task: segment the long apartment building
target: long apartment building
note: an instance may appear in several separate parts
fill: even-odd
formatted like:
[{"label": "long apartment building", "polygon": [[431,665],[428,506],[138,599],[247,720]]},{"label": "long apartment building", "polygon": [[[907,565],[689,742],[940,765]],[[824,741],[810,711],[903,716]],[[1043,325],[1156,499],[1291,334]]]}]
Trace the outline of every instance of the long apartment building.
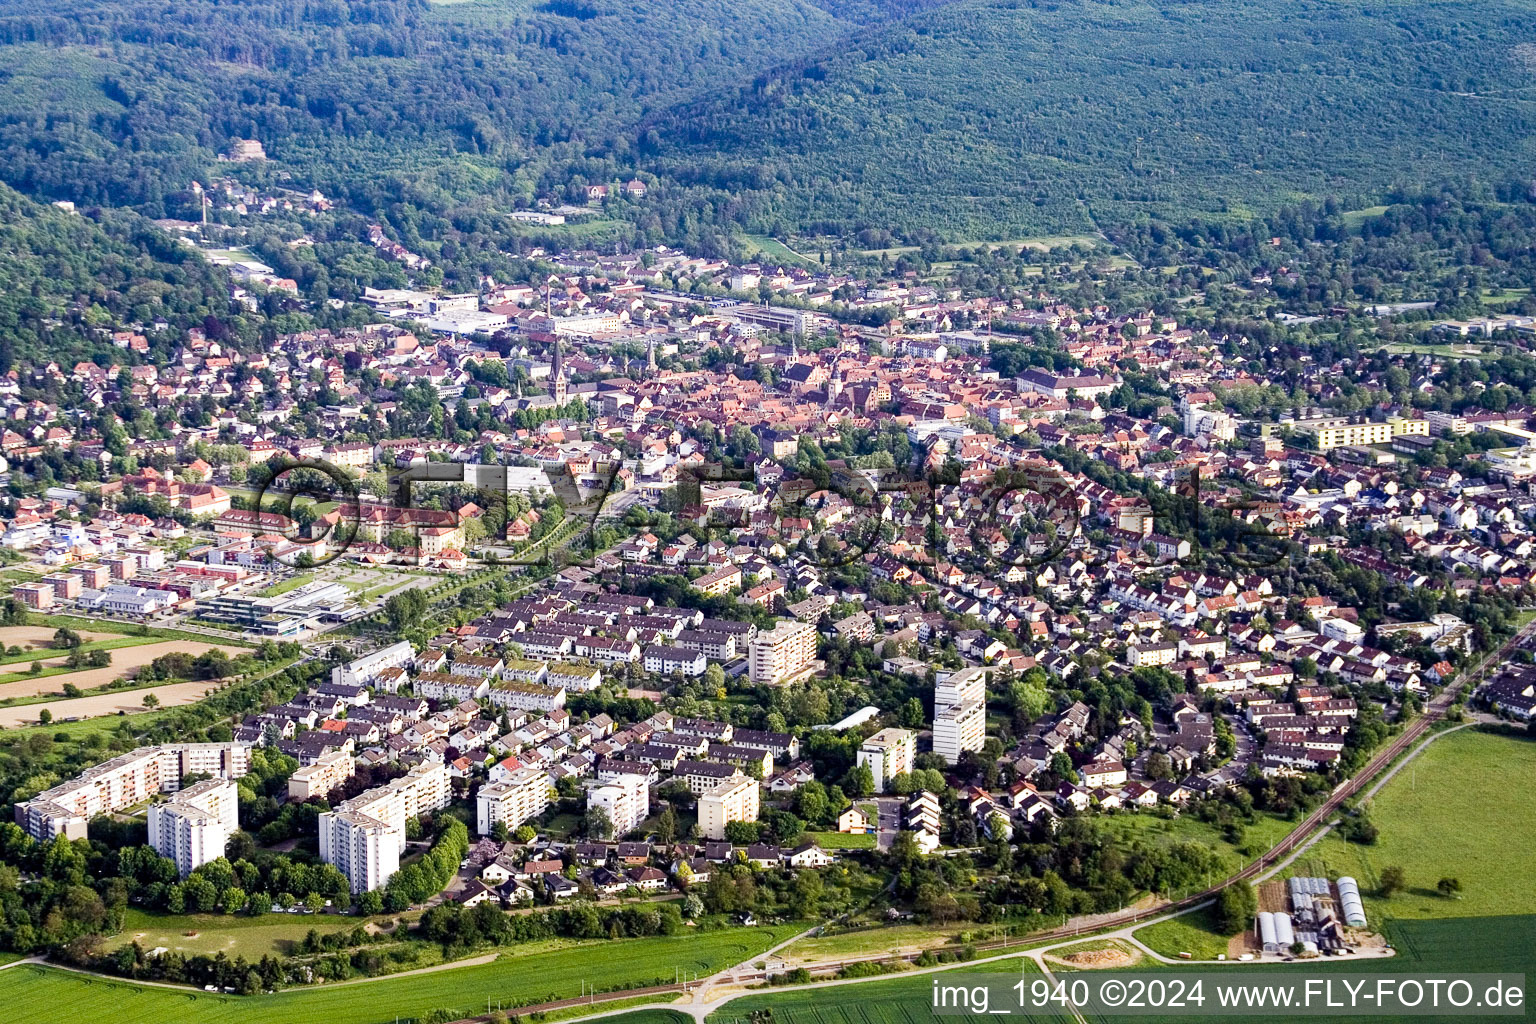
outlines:
[{"label": "long apartment building", "polygon": [[300,767],[289,777],[287,790],[290,801],[302,802],[317,797],[324,797],[345,783],[355,772],[355,760],[350,752],[343,750],[336,750],[323,753],[315,763]]},{"label": "long apartment building", "polygon": [[726,824],[736,821],[752,822],[757,820],[759,811],[759,782],[747,775],[738,775],[719,783],[700,797],[697,806],[699,826],[704,836],[712,840],[724,840]]},{"label": "long apartment building", "polygon": [[477,830],[481,835],[489,834],[497,822],[504,822],[509,829],[515,829],[543,812],[549,804],[551,785],[546,773],[532,766],[514,770],[505,780],[483,784],[477,794]]},{"label": "long apartment building", "polygon": [[406,846],[406,820],[447,806],[451,799],[450,775],[443,764],[422,764],[415,767],[405,776],[365,792],[319,817],[319,846],[322,860],[335,866],[348,878],[353,893],[381,888],[398,868],[400,854]]},{"label": "long apartment building", "polygon": [[1353,422],[1346,416],[1296,420],[1292,428],[1310,433],[1315,437],[1318,450],[1325,451],[1340,447],[1388,443],[1399,436],[1430,436],[1430,423],[1428,419],[1406,418],[1390,418],[1383,422],[1371,421]]},{"label": "long apartment building", "polygon": [[194,784],[173,794],[169,800],[151,805],[147,813],[148,842],[157,852],[175,862],[180,876],[184,878],[201,865],[223,856],[230,836],[238,829],[238,786],[230,779],[209,779]]},{"label": "long apartment building", "polygon": [[74,778],[15,805],[15,822],[37,840],[48,840],[60,834],[72,839],[86,838],[88,821],[97,815],[106,814],[146,801],[158,793],[179,791],[182,777],[198,773],[222,779],[236,779],[249,773],[251,745],[244,743],[186,743],[137,748],[86,770]]},{"label": "long apartment building", "polygon": [[915,738],[913,732],[897,728],[885,728],[865,740],[857,753],[857,765],[870,768],[876,793],[884,793],[889,782],[897,775],[911,772],[915,754]]},{"label": "long apartment building", "polygon": [[953,673],[935,685],[933,736],[933,751],[950,764],[956,763],[963,752],[980,750],[985,739],[985,721],[986,671],[972,666]]},{"label": "long apartment building", "polygon": [[415,656],[413,646],[407,641],[400,641],[344,665],[333,668],[331,682],[338,684],[373,686],[383,672],[393,668],[405,669],[412,665]]},{"label": "long apartment building", "polygon": [[816,628],[808,623],[779,619],[772,630],[758,633],[749,643],[749,675],[753,682],[771,684],[793,678],[809,667],[815,659],[817,644]]}]

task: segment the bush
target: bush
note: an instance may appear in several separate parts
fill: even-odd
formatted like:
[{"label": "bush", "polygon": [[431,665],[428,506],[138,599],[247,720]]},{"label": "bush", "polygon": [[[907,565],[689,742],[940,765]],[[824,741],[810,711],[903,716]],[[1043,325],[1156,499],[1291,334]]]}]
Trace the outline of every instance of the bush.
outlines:
[{"label": "bush", "polygon": [[1246,929],[1249,925],[1257,911],[1257,901],[1252,885],[1244,881],[1238,881],[1228,886],[1218,894],[1216,906],[1216,918],[1218,926],[1223,934],[1234,935]]}]

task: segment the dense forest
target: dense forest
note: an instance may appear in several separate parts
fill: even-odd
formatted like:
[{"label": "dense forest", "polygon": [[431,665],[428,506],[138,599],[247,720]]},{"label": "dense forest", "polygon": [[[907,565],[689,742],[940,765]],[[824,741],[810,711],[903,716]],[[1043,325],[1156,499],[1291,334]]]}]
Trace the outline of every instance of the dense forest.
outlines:
[{"label": "dense forest", "polygon": [[[1423,3],[1383,6],[1325,2],[1206,2],[1156,3],[966,0],[918,15],[833,56],[789,65],[738,90],[655,120],[662,146],[649,165],[663,175],[744,198],[760,224],[820,225],[831,233],[864,227],[931,228],[952,239],[1079,231],[1152,214],[1177,218],[1270,209],[1303,195],[1332,196],[1362,207],[1392,184],[1433,181],[1474,171],[1500,177],[1527,171],[1532,153],[1531,71],[1525,60],[1532,8],[1522,1],[1465,7]],[[1466,147],[1470,130],[1486,145]]]},{"label": "dense forest", "polygon": [[189,2],[0,2],[0,177],[26,192],[73,201],[137,206],[152,216],[163,215],[166,196],[200,177],[234,138],[259,138],[280,168],[373,211],[411,194],[465,198],[492,188],[527,197],[551,155],[580,156],[579,140],[601,140],[652,110],[748,79],[777,61],[800,56],[864,21],[898,15],[923,0],[867,0],[846,4],[780,0],[743,6],[708,0],[624,3],[596,0],[428,5],[424,0]]},{"label": "dense forest", "polygon": [[653,186],[643,202],[615,201],[610,241],[682,241],[714,249],[735,232],[848,235],[888,232],[907,240],[993,238],[1089,230],[1154,217],[1246,217],[1312,196],[1367,207],[1393,186],[1419,187],[1481,174],[1498,181],[1527,175],[1535,147],[1529,0],[1500,0],[1476,8],[1426,3],[1380,6],[1301,0],[1289,4],[1010,0],[779,0],[740,7],[715,0],[490,0],[434,6],[422,0],[253,0],[241,3],[0,0],[0,179],[35,197],[136,208],[151,217],[176,213],[179,195],[238,137],[262,140],[272,161],[240,166],[240,174],[318,187],[406,235],[419,231],[434,239],[542,196],[579,198],[586,183],[640,175]]}]

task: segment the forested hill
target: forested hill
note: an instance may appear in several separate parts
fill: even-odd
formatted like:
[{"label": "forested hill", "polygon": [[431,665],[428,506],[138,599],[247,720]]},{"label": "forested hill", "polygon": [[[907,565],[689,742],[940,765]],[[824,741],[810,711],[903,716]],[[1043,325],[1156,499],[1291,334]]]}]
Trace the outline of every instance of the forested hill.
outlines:
[{"label": "forested hill", "polygon": [[387,206],[405,181],[427,193],[437,190],[459,198],[494,188],[528,195],[554,153],[581,153],[566,141],[600,141],[652,111],[750,80],[758,72],[827,45],[852,28],[925,7],[929,0],[755,0],[489,0],[433,6],[419,0],[0,0],[0,178],[34,196],[138,207],[151,216],[164,215],[164,197],[200,177],[235,137],[262,140],[276,167],[330,192],[364,192],[365,206]]},{"label": "forested hill", "polygon": [[[154,356],[163,359],[189,326],[202,326],[216,339],[239,346],[258,343],[263,317],[238,310],[228,299],[229,278],[139,216],[108,211],[87,216],[35,203],[0,185],[0,373],[17,364],[56,361],[64,366],[108,352],[117,361],[130,361],[130,355],[112,348],[111,331],[123,323],[142,322]],[[157,333],[150,325],[162,317],[172,329]]]},{"label": "forested hill", "polygon": [[672,241],[707,249],[737,233],[894,231],[909,238],[994,239],[1122,226],[1146,213],[1172,220],[1262,213],[1308,197],[1367,207],[1392,186],[1430,186],[1475,175],[1504,184],[1536,167],[1536,1],[1192,0],[508,0],[0,0],[0,179],[35,197],[133,208],[149,216],[186,215],[185,191],[237,137],[261,140],[272,161],[240,170],[321,188],[406,236],[441,241],[537,195],[585,199],[583,184],[643,174],[655,185],[643,203],[621,204],[632,241]]},{"label": "forested hill", "polygon": [[1387,185],[1433,183],[1470,174],[1497,179],[1530,175],[1536,145],[1536,6],[1527,0],[1492,0],[1484,3],[1225,0],[965,0],[911,17],[847,51],[789,65],[739,90],[670,112],[647,126],[661,143],[650,164],[657,172],[732,196],[757,225],[928,228],[951,238],[990,238],[1069,231],[1130,220],[1145,212],[1166,216],[1267,210],[1302,196],[1332,195],[1367,206]]}]

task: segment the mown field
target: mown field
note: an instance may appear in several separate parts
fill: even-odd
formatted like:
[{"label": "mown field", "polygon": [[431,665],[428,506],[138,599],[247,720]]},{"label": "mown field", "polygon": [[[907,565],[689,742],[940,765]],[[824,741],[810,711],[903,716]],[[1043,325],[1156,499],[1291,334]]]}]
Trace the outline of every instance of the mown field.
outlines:
[{"label": "mown field", "polygon": [[491,964],[443,970],[403,977],[287,991],[268,996],[244,997],[135,984],[28,965],[0,971],[0,1005],[6,1006],[8,1024],[68,1024],[84,1020],[103,1020],[118,1024],[378,1024],[415,1019],[432,1011],[450,1010],[456,1018],[484,1012],[486,1003],[515,1006],[580,995],[584,983],[604,990],[672,982],[678,968],[706,975],[766,950],[804,926],[787,924],[648,939],[594,942],[555,952],[523,956],[511,949]]},{"label": "mown field", "polygon": [[328,914],[311,915],[268,914],[259,916],[208,914],[154,914],[130,907],[126,912],[122,931],[107,940],[109,947],[136,941],[146,949],[162,947],[190,954],[209,954],[243,955],[251,960],[267,954],[285,955],[313,929],[321,935],[337,932],[349,932],[363,922],[357,917]]},{"label": "mown field", "polygon": [[[932,975],[905,975],[828,988],[756,993],[731,1001],[707,1017],[708,1024],[746,1024],[754,1011],[770,1010],[773,1024],[920,1024],[940,1020],[953,1024],[963,1021],[978,1022],[996,1018],[978,1015],[937,1017],[929,1008],[932,1000]],[[982,971],[1004,973],[1039,972],[1033,960],[1025,959],[961,967],[960,972]],[[1071,1020],[1066,1015],[1012,1013],[1008,1020],[1040,1024]]]},{"label": "mown field", "polygon": [[1183,952],[1189,952],[1196,960],[1212,960],[1228,951],[1229,939],[1216,930],[1215,916],[1210,908],[1204,908],[1142,928],[1133,933],[1135,937],[1157,952],[1167,957],[1176,958]]},{"label": "mown field", "polygon": [[[1466,729],[1438,738],[1384,787],[1366,811],[1380,833],[1374,845],[1361,845],[1329,835],[1292,866],[1288,874],[1352,875],[1358,879],[1365,898],[1368,919],[1408,919],[1470,917],[1503,914],[1536,914],[1536,790],[1536,741]],[[1387,900],[1374,893],[1384,867],[1402,867],[1408,888]],[[1459,898],[1449,900],[1436,892],[1436,882],[1446,876],[1458,878],[1463,887]]]},{"label": "mown field", "polygon": [[[1536,916],[1514,916],[1402,921],[1390,923],[1386,929],[1387,938],[1397,947],[1397,957],[1363,963],[1346,958],[1278,965],[1265,969],[1281,973],[1318,975],[1336,971],[1388,975],[1407,975],[1419,978],[1432,977],[1450,972],[1529,973],[1531,965],[1531,950],[1536,947]],[[1398,1018],[1386,1016],[1316,1016],[1309,1014],[1304,1019],[1310,1024],[1342,1024],[1368,1019],[1380,1022],[1400,1021],[1417,1024],[1488,1019],[1483,1017],[1416,1016]],[[1190,1016],[1140,1016],[1136,1019],[1151,1024],[1185,1024]],[[1230,968],[1210,967],[1208,977],[1217,977]],[[1089,1020],[1120,1021],[1125,1017],[1094,1016]],[[1188,970],[1183,966],[1163,969]]]}]

